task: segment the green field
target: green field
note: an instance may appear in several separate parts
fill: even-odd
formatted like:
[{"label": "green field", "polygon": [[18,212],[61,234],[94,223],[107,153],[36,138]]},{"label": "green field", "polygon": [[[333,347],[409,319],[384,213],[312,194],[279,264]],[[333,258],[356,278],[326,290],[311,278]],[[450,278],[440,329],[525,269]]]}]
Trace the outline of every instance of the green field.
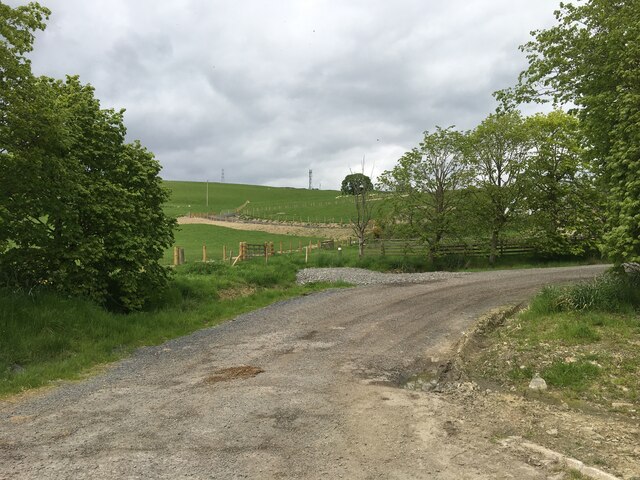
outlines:
[{"label": "green field", "polygon": [[[173,217],[183,216],[191,213],[208,213],[219,214],[232,211],[244,206],[241,210],[242,215],[252,218],[267,219],[291,222],[320,223],[348,223],[355,210],[352,197],[344,196],[337,190],[313,190],[283,187],[272,187],[237,184],[228,184],[208,182],[208,206],[207,202],[207,183],[200,182],[164,181],[164,185],[171,191],[171,198],[165,205],[165,212]],[[373,202],[380,203],[378,198],[374,197]]]},{"label": "green field", "polygon": [[[275,187],[209,182],[208,187],[209,194],[207,206],[207,183],[201,182],[164,181],[164,185],[171,191],[171,198],[165,205],[165,211],[172,216],[186,215],[190,212],[202,213],[207,212],[218,214],[222,212],[232,211],[250,201],[245,210],[250,210],[276,213],[275,207],[284,208],[289,205],[296,204],[313,204],[314,214],[318,215],[315,205],[324,202],[334,202],[338,199],[342,203],[347,203],[340,196],[340,192],[332,190],[313,190],[282,187]],[[290,209],[293,214],[301,215],[296,208]]]},{"label": "green field", "polygon": [[[321,238],[315,237],[303,237],[273,234],[264,232],[237,230],[212,225],[198,224],[180,225],[175,232],[175,245],[185,248],[186,262],[202,261],[202,246],[206,244],[208,260],[221,260],[223,246],[227,246],[227,252],[232,251],[235,256],[238,252],[239,242],[245,242],[259,244],[272,241],[278,251],[282,241],[283,250],[288,250],[290,245],[297,248],[300,242],[304,245],[308,245],[309,241],[316,243]],[[163,263],[168,264],[172,263],[172,248],[165,252]]]}]

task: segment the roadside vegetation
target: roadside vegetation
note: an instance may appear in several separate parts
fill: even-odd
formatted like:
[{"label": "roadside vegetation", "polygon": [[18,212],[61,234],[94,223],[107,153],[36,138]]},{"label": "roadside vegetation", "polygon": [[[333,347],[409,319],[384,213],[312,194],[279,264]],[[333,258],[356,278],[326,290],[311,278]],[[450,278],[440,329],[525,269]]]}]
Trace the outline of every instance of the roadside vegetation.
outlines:
[{"label": "roadside vegetation", "polygon": [[126,314],[110,312],[86,299],[65,297],[43,290],[35,290],[29,293],[0,290],[0,397],[49,384],[55,380],[80,378],[97,366],[125,357],[138,347],[159,344],[202,328],[213,326],[243,313],[263,307],[274,302],[328,288],[341,284],[314,284],[298,286],[294,283],[298,265],[285,259],[273,258],[268,265],[258,261],[244,263],[234,267],[217,263],[194,263],[178,267],[167,287],[159,291],[147,303],[142,311]]},{"label": "roadside vegetation", "polygon": [[527,385],[536,373],[547,382],[548,390],[535,397],[579,407],[598,406],[610,410],[637,412],[640,404],[640,279],[620,272],[611,271],[590,282],[562,287],[547,287],[535,297],[528,308],[485,337],[485,347],[472,361],[469,367],[471,376],[492,385],[528,396],[534,395]]},{"label": "roadside vegetation", "polygon": [[[159,344],[202,328],[213,326],[238,315],[281,300],[329,288],[348,286],[344,284],[314,284],[299,286],[295,283],[296,272],[305,267],[330,267],[349,266],[387,272],[416,272],[460,268],[457,259],[450,259],[450,263],[432,263],[425,257],[359,256],[355,245],[332,251],[313,250],[305,263],[305,253],[274,255],[267,260],[256,258],[232,267],[219,261],[202,262],[188,259],[187,263],[176,268],[167,286],[148,300],[141,311],[126,313],[111,312],[87,299],[61,296],[43,287],[28,291],[0,290],[0,397],[51,384],[56,381],[81,378],[98,367],[126,356],[139,347]],[[537,260],[504,256],[498,263],[497,268],[523,268],[541,266]],[[478,258],[475,263],[467,264],[468,268],[480,269],[489,267],[487,259]],[[577,264],[576,259],[566,261],[554,260],[548,266]]]}]

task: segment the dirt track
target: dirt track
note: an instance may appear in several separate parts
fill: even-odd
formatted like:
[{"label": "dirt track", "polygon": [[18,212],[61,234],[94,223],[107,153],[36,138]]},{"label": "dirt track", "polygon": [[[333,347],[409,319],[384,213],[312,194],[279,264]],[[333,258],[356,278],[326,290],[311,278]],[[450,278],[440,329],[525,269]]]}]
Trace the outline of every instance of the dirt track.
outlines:
[{"label": "dirt track", "polygon": [[474,419],[462,418],[462,409],[438,395],[404,390],[394,386],[431,362],[438,362],[478,315],[495,306],[523,301],[543,284],[592,277],[604,268],[592,267],[478,273],[459,278],[416,285],[368,287],[327,292],[284,302],[158,347],[143,349],[105,374],[22,401],[0,403],[0,479],[62,478],[77,479],[163,478],[268,479],[340,478],[351,479],[523,479],[548,478],[547,474],[494,443]]},{"label": "dirt track", "polygon": [[353,231],[349,226],[329,225],[325,226],[311,225],[305,225],[268,223],[236,222],[215,220],[193,217],[184,216],[176,219],[179,225],[193,224],[202,224],[213,225],[237,230],[260,231],[272,234],[277,234],[297,236],[332,238],[338,240],[344,240],[354,235]]}]

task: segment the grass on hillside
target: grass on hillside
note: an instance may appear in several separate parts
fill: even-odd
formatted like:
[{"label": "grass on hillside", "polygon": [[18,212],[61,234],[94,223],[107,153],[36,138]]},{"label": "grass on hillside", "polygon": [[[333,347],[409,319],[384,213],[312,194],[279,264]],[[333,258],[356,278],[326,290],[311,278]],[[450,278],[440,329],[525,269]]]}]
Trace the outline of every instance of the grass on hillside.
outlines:
[{"label": "grass on hillside", "polygon": [[275,187],[209,182],[209,202],[207,206],[207,182],[194,182],[164,181],[163,185],[171,191],[170,199],[164,206],[165,212],[172,216],[179,216],[186,215],[190,212],[210,212],[217,213],[234,210],[249,201],[246,208],[249,209],[255,205],[267,212],[267,208],[276,206],[283,207],[289,204],[303,204],[335,201],[340,195],[340,191],[328,190],[311,190],[300,188]]},{"label": "grass on hillside", "polygon": [[593,281],[566,287],[546,287],[533,301],[528,309],[488,336],[488,347],[471,363],[470,370],[480,377],[526,393],[529,381],[538,372],[548,385],[547,397],[578,406],[588,402],[614,408],[619,404],[623,410],[626,403],[637,409],[640,403],[640,283],[620,274],[607,273]]},{"label": "grass on hillside", "polygon": [[260,262],[249,262],[232,268],[226,265],[210,263],[186,265],[178,269],[168,289],[160,293],[154,303],[146,311],[125,315],[111,313],[85,300],[64,298],[43,292],[30,295],[0,291],[0,397],[48,384],[55,380],[80,378],[94,367],[124,357],[139,346],[160,344],[169,339],[181,336],[280,300],[337,285],[319,284],[295,286],[296,265],[276,258],[266,265]]},{"label": "grass on hillside", "polygon": [[[207,182],[192,182],[164,181],[163,185],[171,191],[170,199],[164,206],[165,213],[174,217],[187,215],[191,212],[198,213],[212,213],[217,214],[233,211],[243,206],[239,213],[249,218],[265,219],[289,222],[318,223],[348,223],[355,210],[353,198],[344,196],[338,190],[312,190],[301,188],[273,187],[209,182],[208,206],[207,202]],[[372,200],[376,206],[381,203],[378,196]]]}]

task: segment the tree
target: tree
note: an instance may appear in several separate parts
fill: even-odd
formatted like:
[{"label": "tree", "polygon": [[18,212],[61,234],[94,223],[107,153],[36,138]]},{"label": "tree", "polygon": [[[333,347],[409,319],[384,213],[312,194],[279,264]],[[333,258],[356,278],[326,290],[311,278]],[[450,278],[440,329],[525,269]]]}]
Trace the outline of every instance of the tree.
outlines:
[{"label": "tree", "polygon": [[370,200],[370,196],[371,190],[367,189],[362,189],[358,191],[353,196],[355,207],[355,215],[350,218],[352,228],[358,240],[358,247],[359,257],[363,257],[366,237],[366,232],[371,222],[373,215],[373,206]]},{"label": "tree", "polygon": [[410,228],[411,235],[415,235],[428,245],[430,259],[437,255],[440,243],[448,235],[453,235],[460,232],[460,214],[466,201],[467,188],[472,180],[472,172],[464,154],[466,142],[466,135],[450,127],[445,129],[437,127],[433,134],[425,130],[423,139],[419,146],[404,154],[395,167],[381,176],[380,183],[383,188],[391,192],[392,214],[395,219]]},{"label": "tree", "polygon": [[341,187],[341,193],[345,195],[356,195],[363,191],[369,191],[373,190],[373,185],[370,178],[362,173],[356,173],[347,175],[342,182]]},{"label": "tree", "polygon": [[[355,235],[358,240],[359,256],[363,257],[366,238],[366,232],[370,225],[373,215],[373,206],[370,200],[370,195],[373,190],[373,186],[369,177],[363,174],[351,174],[346,176],[342,183],[342,192],[353,197],[355,209],[355,214],[350,218],[350,222]],[[364,167],[364,159],[363,161],[363,169]]]},{"label": "tree", "polygon": [[[163,214],[162,205],[167,195],[158,176],[160,165],[138,142],[126,144],[123,111],[102,110],[91,86],[81,84],[77,77],[68,77],[65,82],[44,77],[34,78],[25,69],[22,82],[3,84],[3,102],[0,192],[0,286],[25,289],[48,288],[66,295],[81,295],[122,311],[138,309],[167,282],[168,270],[157,263],[172,242],[174,221]],[[15,23],[15,14],[2,16],[2,33]],[[40,11],[31,4],[33,16]],[[28,30],[33,23],[23,22]]]},{"label": "tree", "polygon": [[479,207],[480,213],[490,230],[490,263],[493,264],[498,254],[499,241],[506,227],[516,218],[524,197],[523,185],[521,179],[526,167],[526,163],[530,142],[520,113],[514,111],[506,113],[489,115],[471,134],[469,151],[470,161],[476,172],[477,197],[476,201]]},{"label": "tree", "polygon": [[608,202],[608,222],[604,251],[618,261],[640,261],[640,153],[640,27],[640,3],[636,1],[614,0],[588,0],[579,4],[562,4],[556,14],[557,24],[549,29],[533,32],[534,39],[520,48],[527,54],[529,65],[520,75],[517,87],[495,93],[507,108],[521,102],[539,102],[552,101],[557,104],[573,104],[589,142],[589,155],[606,185]]},{"label": "tree", "polygon": [[525,127],[531,138],[531,147],[526,173],[522,180],[526,194],[526,204],[531,233],[539,253],[550,256],[557,255],[579,255],[596,249],[596,242],[600,240],[603,214],[600,207],[600,197],[593,173],[589,170],[589,163],[585,160],[583,148],[584,141],[578,118],[558,110],[545,114],[538,114],[525,119]]}]

